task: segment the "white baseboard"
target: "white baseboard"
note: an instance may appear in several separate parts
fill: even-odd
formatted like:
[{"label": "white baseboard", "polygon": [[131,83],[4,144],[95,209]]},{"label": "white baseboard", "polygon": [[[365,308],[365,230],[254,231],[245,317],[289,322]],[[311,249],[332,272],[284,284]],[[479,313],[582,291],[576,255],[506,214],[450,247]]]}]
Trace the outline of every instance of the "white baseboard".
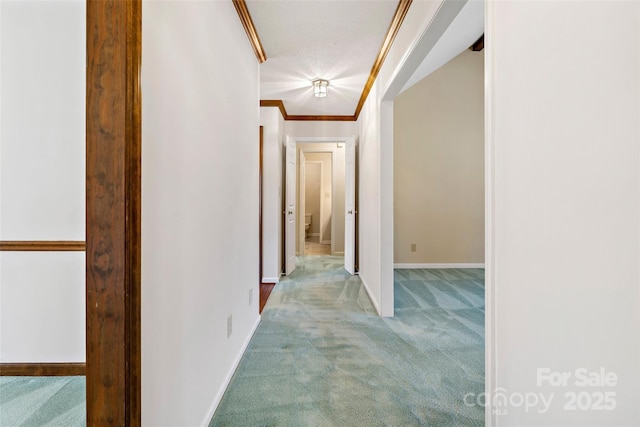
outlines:
[{"label": "white baseboard", "polygon": [[471,268],[484,268],[486,264],[482,263],[394,263],[394,269],[445,269],[456,268],[460,269]]},{"label": "white baseboard", "polygon": [[339,256],[344,256],[344,251],[336,251],[335,250],[334,255]]},{"label": "white baseboard", "polygon": [[381,307],[379,303],[376,298],[374,298],[370,289],[365,279],[362,275],[359,275],[361,281],[367,293],[379,316],[383,316],[381,314]]},{"label": "white baseboard", "polygon": [[233,363],[232,367],[226,377],[214,400],[201,425],[203,427],[208,427],[219,404],[242,358],[248,346],[248,345],[261,321],[261,317],[259,314],[257,320],[253,326],[240,351]]},{"label": "white baseboard", "polygon": [[324,244],[326,245],[331,244],[331,240],[321,240],[322,241],[319,243]]},{"label": "white baseboard", "polygon": [[279,277],[263,277],[262,279],[262,283],[272,283],[276,284],[279,283]]},{"label": "white baseboard", "polygon": [[320,235],[319,231],[318,233],[309,233],[306,235],[313,237],[319,237]]}]

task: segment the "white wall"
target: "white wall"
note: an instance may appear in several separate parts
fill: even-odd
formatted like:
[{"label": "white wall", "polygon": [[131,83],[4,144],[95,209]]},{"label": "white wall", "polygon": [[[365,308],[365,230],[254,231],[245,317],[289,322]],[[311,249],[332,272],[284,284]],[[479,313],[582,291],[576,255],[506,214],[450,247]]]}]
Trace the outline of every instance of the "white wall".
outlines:
[{"label": "white wall", "polygon": [[343,137],[356,135],[357,131],[357,127],[356,122],[350,121],[285,121],[285,134],[294,137]]},{"label": "white wall", "polygon": [[[374,97],[370,94],[367,102],[365,103],[358,122],[360,128],[358,147],[358,169],[359,173],[358,204],[359,238],[358,244],[359,256],[358,264],[360,277],[373,303],[381,315],[381,287],[380,266],[381,258],[380,235],[380,152],[379,119],[378,104],[371,101]],[[372,92],[377,89],[377,81],[373,87]],[[393,313],[385,312],[386,316]]]},{"label": "white wall", "polygon": [[[495,422],[499,426],[523,425],[640,426],[640,266],[640,2],[488,2],[485,45],[487,86],[487,163],[493,169],[488,175],[488,240],[487,299],[488,368],[487,390],[502,388],[508,393],[556,393],[548,412],[511,405]],[[596,372],[602,368],[617,375],[616,385],[605,387],[577,386],[576,369],[581,368]],[[541,368],[570,373],[566,386],[550,387],[547,382],[537,385],[537,371]],[[616,407],[612,410],[589,410],[588,401],[596,402],[598,392],[614,392]],[[583,394],[587,410],[565,410],[571,392]]]},{"label": "white wall", "polygon": [[[85,240],[85,1],[15,2],[2,1],[0,5],[1,66],[0,71],[0,240]],[[4,363],[17,362],[85,362],[85,283],[84,253],[22,252],[0,252],[0,361]]]},{"label": "white wall", "polygon": [[[421,267],[431,264],[483,264],[484,258],[484,54],[466,49],[461,54],[398,96],[394,103],[394,259],[397,267],[416,266]],[[415,251],[410,250],[412,243],[416,245]]]},{"label": "white wall", "polygon": [[[358,121],[359,201],[358,217],[359,225],[359,270],[362,281],[379,313],[384,316],[393,316],[393,105],[391,100],[382,101],[388,86],[392,84],[408,53],[416,44],[436,13],[441,2],[437,1],[413,2],[398,33],[360,114]],[[398,91],[404,86],[404,82],[396,83]]]},{"label": "white wall", "polygon": [[262,281],[266,283],[275,283],[279,281],[283,263],[282,256],[282,213],[283,209],[282,194],[283,174],[282,170],[284,142],[284,120],[278,108],[270,107],[261,107],[260,112],[260,124],[264,126],[263,133],[263,262]]},{"label": "white wall", "polygon": [[[258,64],[232,2],[143,2],[143,13],[142,222],[142,423],[151,426],[191,426],[207,424],[258,321],[258,216],[259,108],[259,71]],[[227,317],[233,315],[233,334],[227,339]]]}]

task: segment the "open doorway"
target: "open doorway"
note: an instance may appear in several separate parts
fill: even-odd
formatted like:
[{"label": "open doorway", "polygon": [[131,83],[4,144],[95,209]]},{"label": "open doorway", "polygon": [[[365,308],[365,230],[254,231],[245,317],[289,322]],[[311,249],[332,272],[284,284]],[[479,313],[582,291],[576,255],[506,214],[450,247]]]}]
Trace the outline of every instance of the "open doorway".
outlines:
[{"label": "open doorway", "polygon": [[[355,137],[317,138],[287,137],[286,151],[285,184],[285,243],[286,275],[295,270],[295,257],[305,255],[305,246],[306,242],[330,246],[329,255],[344,256],[345,267],[351,274],[355,273],[354,263],[355,243],[355,163]],[[310,195],[307,212],[307,201],[305,195],[307,187],[310,193],[320,193],[319,198]],[[307,165],[311,175],[315,174],[315,178],[311,178],[308,186],[306,185]],[[314,206],[314,201],[318,201],[318,206]],[[314,179],[317,185],[313,185]]]},{"label": "open doorway", "polygon": [[[298,186],[300,195],[300,213],[299,218],[302,222],[302,228],[298,229],[299,239],[304,239],[304,244],[300,244],[299,249],[300,254],[309,256],[316,255],[332,255],[332,230],[335,226],[336,217],[332,216],[333,195],[332,176],[333,164],[333,152],[314,152],[300,150],[300,169]],[[344,180],[340,180],[337,185],[344,187]]]},{"label": "open doorway", "polygon": [[[305,245],[318,254],[338,256],[344,256],[345,234],[345,144],[338,142],[297,142],[296,147],[299,161],[297,174],[298,212],[296,232],[296,254],[301,255],[312,255],[305,250]],[[316,199],[316,188],[318,192]]]}]

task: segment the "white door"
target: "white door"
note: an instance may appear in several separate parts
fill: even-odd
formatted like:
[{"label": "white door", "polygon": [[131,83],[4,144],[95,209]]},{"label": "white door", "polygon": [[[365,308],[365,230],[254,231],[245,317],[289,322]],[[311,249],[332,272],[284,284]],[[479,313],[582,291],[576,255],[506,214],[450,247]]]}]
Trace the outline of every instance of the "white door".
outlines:
[{"label": "white door", "polygon": [[299,188],[298,195],[299,206],[298,211],[298,253],[301,255],[305,255],[305,215],[306,213],[305,208],[306,168],[306,161],[304,152],[301,150],[299,153],[300,157],[298,161],[299,176],[298,183]]},{"label": "white door", "polygon": [[285,260],[286,258],[285,274],[290,275],[296,267],[296,188],[296,142],[287,135],[286,142],[285,188]]},{"label": "white door", "polygon": [[355,138],[350,138],[346,141],[345,148],[345,248],[344,255],[345,269],[351,274],[355,274],[355,218],[356,214],[355,207]]}]

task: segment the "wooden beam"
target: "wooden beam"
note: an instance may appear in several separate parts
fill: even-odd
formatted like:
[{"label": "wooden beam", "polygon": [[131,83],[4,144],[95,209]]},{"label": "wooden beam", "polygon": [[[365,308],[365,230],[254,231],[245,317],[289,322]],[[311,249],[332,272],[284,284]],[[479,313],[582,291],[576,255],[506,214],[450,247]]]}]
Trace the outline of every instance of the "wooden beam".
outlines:
[{"label": "wooden beam", "polygon": [[413,0],[400,0],[391,23],[388,30],[376,59],[373,65],[357,106],[354,115],[356,121],[370,92],[387,55],[406,15]]},{"label": "wooden beam", "polygon": [[142,25],[141,14],[141,0],[87,0],[86,152],[86,328],[87,424],[91,426],[137,426],[141,425],[140,402],[140,199],[141,111],[140,78]]},{"label": "wooden beam", "polygon": [[482,51],[484,47],[484,34],[471,46],[471,50],[474,51]]},{"label": "wooden beam", "polygon": [[0,251],[40,251],[44,252],[53,251],[85,251],[86,245],[84,241],[0,241]]},{"label": "wooden beam", "polygon": [[253,49],[259,63],[266,61],[267,57],[249,12],[245,0],[232,0]]}]

